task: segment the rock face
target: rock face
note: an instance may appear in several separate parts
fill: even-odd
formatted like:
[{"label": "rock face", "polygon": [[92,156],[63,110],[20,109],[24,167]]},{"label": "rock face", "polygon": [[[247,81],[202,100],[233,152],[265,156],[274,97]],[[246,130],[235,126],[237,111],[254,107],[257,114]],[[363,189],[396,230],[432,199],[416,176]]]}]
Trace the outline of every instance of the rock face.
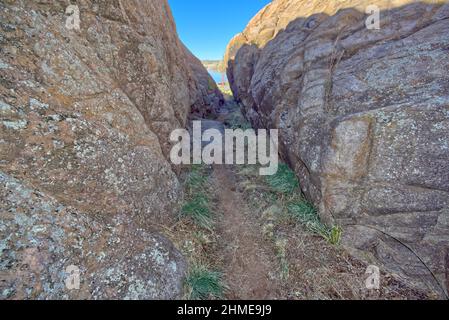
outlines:
[{"label": "rock face", "polygon": [[[319,0],[308,1],[300,0],[274,0],[257,13],[248,24],[244,31],[233,37],[227,46],[223,61],[226,66],[229,61],[234,59],[240,48],[244,45],[255,45],[259,48],[263,47],[271,40],[276,37],[278,33],[285,30],[291,22],[298,18],[310,17],[312,15],[320,13],[329,15],[333,15],[339,10],[345,8],[352,8],[364,12],[367,6],[367,2],[362,0],[339,0],[335,1]],[[376,0],[370,4],[375,4],[381,9],[385,9],[392,6],[392,0]],[[394,0],[395,5],[411,1],[408,0]]]},{"label": "rock face", "polygon": [[[0,154],[0,298],[143,298],[147,299],[179,297],[185,268],[184,259],[168,241],[150,229],[152,223],[177,212],[182,194],[180,184],[166,157],[169,151],[169,134],[173,129],[184,128],[192,106],[206,107],[210,97],[203,97],[202,82],[206,69],[192,69],[189,64],[192,59],[178,38],[169,7],[165,0],[79,1],[80,30],[67,28],[65,12],[71,1],[0,1]],[[81,272],[81,291],[68,291],[64,284],[65,268],[70,265],[77,265]]]},{"label": "rock face", "polygon": [[[388,2],[382,1],[356,1],[357,5],[352,9],[349,1],[277,0],[263,10],[230,45],[228,74],[234,94],[245,106],[247,116],[257,128],[280,128],[282,155],[299,176],[304,193],[319,209],[325,222],[341,224],[344,230],[344,244],[355,254],[367,261],[380,264],[422,288],[431,288],[442,294],[449,286],[449,31],[449,4],[436,1],[429,3]],[[376,4],[382,9],[380,30],[370,30],[365,26],[367,5]]]},{"label": "rock face", "polygon": [[[2,214],[0,249],[2,253],[0,265],[0,292],[2,298],[27,299],[170,299],[178,297],[182,289],[182,281],[186,267],[183,257],[166,239],[141,228],[126,214],[116,215],[111,219],[66,207],[56,200],[24,185],[19,181],[5,174],[0,174],[0,202]],[[68,290],[65,283],[74,275],[67,267],[74,266],[79,267],[80,286],[79,290]]]},{"label": "rock face", "polygon": [[186,48],[185,48],[187,55],[187,60],[190,67],[194,74],[196,80],[195,85],[194,92],[197,92],[196,99],[193,103],[191,109],[191,117],[207,118],[209,116],[215,116],[224,103],[224,97],[212,77],[207,71],[201,61],[197,58]]}]

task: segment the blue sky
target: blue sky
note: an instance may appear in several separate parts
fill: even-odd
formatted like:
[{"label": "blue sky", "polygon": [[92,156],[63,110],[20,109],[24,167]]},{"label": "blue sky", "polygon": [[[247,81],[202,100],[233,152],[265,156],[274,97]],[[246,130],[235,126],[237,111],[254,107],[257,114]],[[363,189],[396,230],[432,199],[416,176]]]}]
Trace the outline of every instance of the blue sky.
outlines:
[{"label": "blue sky", "polygon": [[253,16],[267,4],[272,0],[168,0],[172,10],[177,26],[178,33],[181,39],[188,48],[199,58],[203,60],[207,59],[218,60],[222,58],[227,44],[234,35],[242,31]]}]

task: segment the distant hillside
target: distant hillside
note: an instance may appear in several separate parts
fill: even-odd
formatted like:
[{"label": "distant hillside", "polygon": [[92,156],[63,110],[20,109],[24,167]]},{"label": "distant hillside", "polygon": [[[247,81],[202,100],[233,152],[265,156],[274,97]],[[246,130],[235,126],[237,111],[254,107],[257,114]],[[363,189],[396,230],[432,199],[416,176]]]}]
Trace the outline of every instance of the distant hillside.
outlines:
[{"label": "distant hillside", "polygon": [[222,61],[220,60],[204,60],[200,62],[209,70],[217,71],[221,72],[223,71],[224,73],[224,68],[222,68]]}]

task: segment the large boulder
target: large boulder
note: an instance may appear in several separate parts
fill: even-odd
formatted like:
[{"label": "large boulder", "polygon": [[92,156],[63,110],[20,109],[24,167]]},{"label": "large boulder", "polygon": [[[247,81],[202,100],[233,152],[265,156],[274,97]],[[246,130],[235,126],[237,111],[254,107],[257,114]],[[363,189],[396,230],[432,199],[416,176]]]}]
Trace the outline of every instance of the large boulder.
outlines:
[{"label": "large boulder", "polygon": [[[343,225],[345,246],[359,257],[385,267],[419,287],[432,289],[443,295],[449,284],[449,35],[449,4],[438,1],[423,3],[412,1],[377,1],[356,1],[354,8],[348,8],[351,1],[276,0],[262,11],[243,33],[247,39],[229,62],[228,74],[234,94],[245,106],[247,116],[257,128],[279,128],[281,132],[281,154],[299,176],[304,194],[320,209],[320,213],[325,222]],[[367,6],[375,4],[381,8],[381,30],[371,30],[365,26]]]},{"label": "large boulder", "polygon": [[170,10],[165,0],[149,0],[79,1],[80,29],[67,28],[66,19],[76,16],[76,10],[65,12],[72,1],[0,1],[0,8],[0,188],[0,298],[69,298],[61,280],[67,264],[77,265],[84,274],[82,298],[179,298],[185,261],[166,239],[151,230],[154,223],[161,223],[178,210],[183,193],[178,179],[167,159],[170,148],[169,135],[173,129],[184,128],[192,106],[199,101],[204,105],[198,77],[207,70],[192,70],[189,64],[189,54],[179,40]]},{"label": "large boulder", "polygon": [[7,299],[143,299],[173,299],[181,297],[183,280],[186,269],[185,260],[169,241],[159,234],[148,231],[141,227],[128,214],[119,214],[109,218],[69,207],[7,175],[0,173],[0,205],[2,209],[0,227],[0,298]]}]

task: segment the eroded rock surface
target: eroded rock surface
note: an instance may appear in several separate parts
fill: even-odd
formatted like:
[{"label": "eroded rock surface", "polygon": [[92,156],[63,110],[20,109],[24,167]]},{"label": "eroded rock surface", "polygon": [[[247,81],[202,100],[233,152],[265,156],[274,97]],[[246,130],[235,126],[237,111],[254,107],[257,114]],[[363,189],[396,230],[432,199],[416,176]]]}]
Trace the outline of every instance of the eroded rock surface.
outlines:
[{"label": "eroded rock surface", "polygon": [[186,48],[185,48],[187,55],[187,59],[189,66],[193,72],[195,80],[195,87],[193,90],[198,93],[195,95],[196,99],[192,104],[191,111],[191,117],[205,118],[217,116],[220,109],[224,104],[224,97],[211,75],[207,71],[201,61],[197,58]]},{"label": "eroded rock surface", "polygon": [[[119,214],[110,219],[80,211],[74,208],[68,207],[40,192],[23,185],[20,181],[2,173],[0,177],[0,204],[2,208],[0,230],[0,249],[1,253],[0,272],[0,297],[6,299],[133,299],[173,299],[179,297],[182,291],[182,281],[187,268],[184,259],[168,240],[157,234],[149,232],[139,226],[127,214]],[[68,290],[67,282],[69,286],[76,285],[76,279],[71,280],[75,274],[68,267],[75,266],[79,268],[79,290]]]},{"label": "eroded rock surface", "polygon": [[[341,224],[344,229],[344,244],[364,260],[383,265],[421,288],[431,288],[442,294],[449,284],[449,138],[449,5],[443,1],[431,1],[424,3],[413,1],[328,1],[276,0],[252,20],[247,29],[230,44],[228,76],[235,96],[245,104],[247,117],[257,128],[281,128],[281,152],[300,178],[302,188],[308,199],[316,204],[326,222]],[[370,30],[365,26],[367,5],[377,4],[381,9],[381,30]]]},{"label": "eroded rock surface", "polygon": [[183,259],[166,239],[150,231],[149,226],[177,212],[182,194],[180,184],[167,159],[170,148],[169,135],[173,129],[184,128],[192,106],[206,107],[209,102],[203,95],[200,82],[207,70],[189,66],[190,55],[179,41],[169,7],[165,0],[123,1],[85,1],[78,2],[81,23],[80,30],[66,28],[68,1],[0,1],[0,130],[1,210],[0,214],[1,298],[68,298],[73,294],[66,291],[62,282],[66,265],[77,265],[82,271],[82,289],[79,294],[82,298],[178,298],[185,266]]}]

